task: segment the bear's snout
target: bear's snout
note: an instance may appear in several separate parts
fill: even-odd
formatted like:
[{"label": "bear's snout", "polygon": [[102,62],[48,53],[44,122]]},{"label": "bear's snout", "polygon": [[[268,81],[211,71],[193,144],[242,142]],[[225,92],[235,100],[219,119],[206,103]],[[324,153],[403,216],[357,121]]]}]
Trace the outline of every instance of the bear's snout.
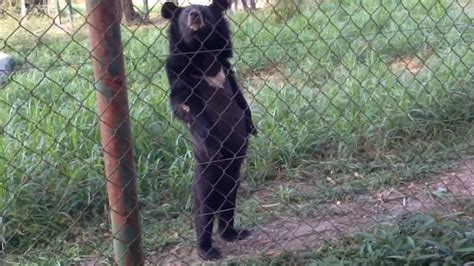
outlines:
[{"label": "bear's snout", "polygon": [[204,22],[202,16],[200,11],[199,13],[199,10],[194,9],[190,9],[188,15],[188,25],[190,29],[194,31],[198,30],[204,26]]}]

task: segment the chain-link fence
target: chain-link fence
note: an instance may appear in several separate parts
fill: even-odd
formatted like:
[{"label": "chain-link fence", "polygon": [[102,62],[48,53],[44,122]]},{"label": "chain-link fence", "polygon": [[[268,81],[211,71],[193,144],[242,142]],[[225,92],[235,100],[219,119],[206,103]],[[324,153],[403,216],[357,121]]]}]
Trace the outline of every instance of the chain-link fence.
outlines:
[{"label": "chain-link fence", "polygon": [[[191,264],[210,254],[208,237],[214,215],[217,219],[213,242],[226,263],[260,264],[275,263],[288,264],[333,263],[426,265],[433,263],[461,264],[474,260],[474,25],[474,4],[467,0],[325,0],[233,1],[231,10],[221,11],[215,6],[184,11],[171,6],[162,13],[163,2],[90,1],[87,11],[85,1],[0,1],[0,133],[0,262],[8,264],[138,264],[144,259],[147,264]],[[214,38],[227,40],[216,9],[223,14],[231,29],[232,49],[229,42],[213,47]],[[181,18],[181,35],[174,35],[175,49],[170,49],[168,29]],[[235,209],[235,227],[249,229],[237,236],[231,232]],[[204,38],[195,32],[213,32]],[[253,124],[259,134],[249,134]],[[237,180],[241,163],[239,190]],[[241,241],[223,241],[241,237]],[[195,245],[201,240],[201,252]]]}]

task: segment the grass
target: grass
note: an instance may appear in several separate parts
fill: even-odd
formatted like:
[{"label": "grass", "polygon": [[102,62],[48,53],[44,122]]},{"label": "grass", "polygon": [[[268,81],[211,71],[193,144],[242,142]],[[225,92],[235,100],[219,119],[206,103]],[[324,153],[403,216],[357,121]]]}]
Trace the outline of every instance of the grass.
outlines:
[{"label": "grass", "polygon": [[[436,0],[365,1],[323,1],[317,9],[306,9],[285,22],[278,22],[266,11],[258,11],[255,15],[237,14],[231,18],[234,31],[235,64],[260,131],[260,136],[252,139],[245,175],[250,186],[274,180],[295,180],[307,175],[318,182],[320,190],[312,196],[321,202],[351,196],[364,191],[424,178],[429,174],[454,168],[462,157],[473,154],[474,84],[472,77],[474,31],[470,18],[452,1]],[[20,23],[10,18],[1,18],[0,36],[6,46],[1,50],[14,54],[16,67],[10,82],[0,90],[0,120],[2,127],[0,143],[0,208],[3,221],[0,230],[7,242],[7,250],[11,260],[23,259],[40,263],[50,260],[61,261],[91,253],[110,254],[105,187],[95,111],[95,95],[91,82],[92,76],[85,27],[79,26],[77,32],[66,34],[57,29],[47,30],[52,21],[31,19]],[[165,30],[160,26],[144,26],[131,29],[124,27],[122,31],[134,135],[139,195],[142,202],[146,252],[151,252],[162,246],[194,237],[189,218],[192,160],[185,128],[171,117],[168,104],[168,86],[162,66],[168,50]],[[414,76],[410,67],[395,68],[396,58],[419,59],[419,68]],[[253,207],[243,202],[242,223],[251,223]],[[351,239],[347,254],[359,257],[353,248],[369,240]],[[331,186],[324,177],[329,175],[339,186]],[[373,261],[386,258],[382,251]],[[356,171],[363,179],[351,178]],[[395,232],[385,237],[399,238]]]}]

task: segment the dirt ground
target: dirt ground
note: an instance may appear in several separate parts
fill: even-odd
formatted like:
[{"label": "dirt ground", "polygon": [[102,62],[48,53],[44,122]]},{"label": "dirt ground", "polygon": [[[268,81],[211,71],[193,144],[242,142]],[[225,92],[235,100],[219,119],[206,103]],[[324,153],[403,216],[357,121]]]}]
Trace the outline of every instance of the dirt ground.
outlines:
[{"label": "dirt ground", "polygon": [[[474,189],[474,161],[466,161],[458,172],[445,174],[417,183],[412,183],[367,194],[362,194],[351,200],[313,206],[320,214],[310,218],[293,215],[286,215],[278,218],[267,224],[261,224],[251,228],[253,234],[248,239],[233,243],[228,243],[221,241],[215,235],[216,243],[225,257],[225,261],[217,262],[221,263],[238,259],[266,256],[271,257],[287,252],[310,250],[316,250],[321,243],[339,239],[352,233],[369,229],[372,224],[389,224],[394,218],[407,212],[456,212],[466,199],[473,199]],[[165,255],[148,258],[148,265],[196,265],[201,263],[196,253],[194,243],[190,242],[171,247]],[[281,203],[268,202],[270,191],[276,191],[275,183],[257,192],[253,195],[262,207],[262,212],[270,212]],[[291,184],[294,189],[300,191],[311,191],[311,185],[304,183]]]}]

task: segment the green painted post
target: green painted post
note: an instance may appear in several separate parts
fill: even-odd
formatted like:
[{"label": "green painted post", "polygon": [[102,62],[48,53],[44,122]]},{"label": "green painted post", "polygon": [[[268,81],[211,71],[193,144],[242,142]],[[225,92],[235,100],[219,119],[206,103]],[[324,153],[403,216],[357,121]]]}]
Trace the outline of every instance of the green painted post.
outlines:
[{"label": "green painted post", "polygon": [[107,183],[107,189],[112,227],[115,260],[118,265],[143,265],[144,261],[142,246],[138,201],[136,190],[136,180],[132,140],[128,107],[127,88],[123,58],[120,28],[120,18],[117,14],[116,4],[120,1],[108,0],[87,0],[87,22],[89,26],[89,38],[95,82],[97,103],[100,123],[101,139],[103,150]]}]

